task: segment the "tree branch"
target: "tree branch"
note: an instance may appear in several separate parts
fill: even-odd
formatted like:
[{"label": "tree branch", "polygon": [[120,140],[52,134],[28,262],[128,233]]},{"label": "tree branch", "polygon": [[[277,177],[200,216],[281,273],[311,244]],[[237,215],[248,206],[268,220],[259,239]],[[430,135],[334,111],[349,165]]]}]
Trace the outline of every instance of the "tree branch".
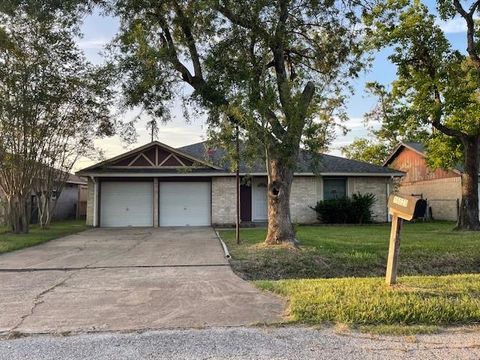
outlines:
[{"label": "tree branch", "polygon": [[480,1],[476,1],[471,7],[469,13],[464,9],[459,0],[454,0],[453,3],[455,8],[460,15],[465,19],[467,26],[467,51],[470,57],[480,69],[480,57],[479,57],[475,47],[475,23],[473,17],[474,13],[480,4]]},{"label": "tree branch", "polygon": [[441,123],[441,109],[442,103],[439,91],[435,88],[434,95],[435,103],[437,107],[437,111],[432,120],[432,125],[437,129],[446,135],[454,137],[462,140],[468,137],[468,135],[462,131],[450,128]]},{"label": "tree branch", "polygon": [[177,1],[173,1],[177,14],[180,21],[180,26],[187,41],[187,45],[189,50],[194,69],[194,73],[196,77],[203,77],[199,54],[196,45],[195,41],[188,18],[185,15],[181,7]]},{"label": "tree branch", "polygon": [[176,47],[167,24],[163,20],[161,26],[163,33],[163,37],[165,45],[169,52],[171,62],[174,67],[181,75],[183,80],[192,85],[193,81],[193,76],[190,72],[186,66],[181,63],[178,57]]},{"label": "tree branch", "polygon": [[[266,31],[264,27],[259,26],[250,14],[244,14],[240,15],[236,14],[227,6],[223,6],[217,1],[213,6],[213,8],[221,13],[225,17],[234,24],[241,27],[246,29],[253,30],[264,40],[269,43],[271,39],[270,34]],[[228,3],[227,0],[223,2]]]},{"label": "tree branch", "polygon": [[285,64],[285,51],[284,47],[285,23],[288,17],[288,0],[279,0],[279,17],[275,32],[274,40],[272,41],[271,48],[274,58],[274,67],[276,75],[280,102],[282,105],[284,111],[287,115],[287,118],[291,118],[288,116],[289,110],[289,100],[291,97]]}]

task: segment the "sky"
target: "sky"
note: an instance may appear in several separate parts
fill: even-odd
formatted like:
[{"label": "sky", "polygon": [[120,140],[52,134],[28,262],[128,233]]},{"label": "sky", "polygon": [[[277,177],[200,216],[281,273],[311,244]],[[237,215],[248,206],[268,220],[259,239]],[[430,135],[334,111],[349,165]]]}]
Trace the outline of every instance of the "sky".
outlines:
[{"label": "sky", "polygon": [[[350,143],[356,138],[368,136],[368,130],[363,121],[363,115],[375,105],[375,98],[365,92],[365,83],[375,81],[388,85],[395,79],[395,67],[388,59],[389,49],[376,53],[371,68],[353,81],[354,93],[349,99],[347,105],[348,121],[344,124],[349,131],[345,136],[339,131],[335,139],[329,148],[328,152],[335,155],[341,155],[340,147]],[[103,60],[102,51],[104,46],[110,42],[117,32],[120,23],[117,18],[104,16],[96,12],[84,18],[82,28],[83,37],[78,40],[78,44],[84,51],[89,61],[95,64],[101,64]],[[205,118],[201,117],[197,118],[191,117],[189,124],[184,120],[180,101],[175,101],[171,108],[172,120],[160,126],[158,140],[172,147],[177,147],[205,140]],[[135,147],[143,145],[151,140],[144,120],[137,123],[138,138],[136,143],[127,147],[117,136],[97,140],[95,146],[102,150],[106,158],[110,158]],[[466,49],[465,34],[465,26],[462,18],[456,18],[446,22],[439,22],[439,24],[454,47],[462,51]],[[84,158],[77,162],[74,171],[93,164],[97,160]],[[137,109],[121,115],[124,120],[129,120],[141,111]],[[424,3],[435,13],[435,0],[425,0]]]}]

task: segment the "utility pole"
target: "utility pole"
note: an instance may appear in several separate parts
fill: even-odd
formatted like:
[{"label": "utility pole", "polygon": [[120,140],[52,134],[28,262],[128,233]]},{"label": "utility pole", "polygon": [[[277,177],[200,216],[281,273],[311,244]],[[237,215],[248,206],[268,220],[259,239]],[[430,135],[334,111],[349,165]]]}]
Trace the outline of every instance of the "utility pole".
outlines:
[{"label": "utility pole", "polygon": [[240,173],[240,160],[239,137],[239,127],[237,123],[236,128],[236,183],[236,243],[240,245]]}]

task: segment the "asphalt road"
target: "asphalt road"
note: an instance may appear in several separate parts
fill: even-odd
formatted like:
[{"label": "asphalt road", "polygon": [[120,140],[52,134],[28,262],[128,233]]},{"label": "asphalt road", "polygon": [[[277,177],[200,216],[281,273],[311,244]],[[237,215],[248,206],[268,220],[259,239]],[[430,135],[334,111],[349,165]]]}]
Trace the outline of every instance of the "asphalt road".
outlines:
[{"label": "asphalt road", "polygon": [[23,359],[33,360],[54,359],[76,360],[85,359],[251,359],[388,359],[469,359],[476,360],[480,359],[480,333],[478,329],[474,331],[450,332],[436,335],[407,337],[387,337],[362,334],[340,333],[330,330],[319,330],[301,327],[266,328],[254,327],[238,327],[179,330],[166,330],[127,334],[117,333],[89,334],[69,336],[34,336],[0,341],[0,359],[10,360]]}]

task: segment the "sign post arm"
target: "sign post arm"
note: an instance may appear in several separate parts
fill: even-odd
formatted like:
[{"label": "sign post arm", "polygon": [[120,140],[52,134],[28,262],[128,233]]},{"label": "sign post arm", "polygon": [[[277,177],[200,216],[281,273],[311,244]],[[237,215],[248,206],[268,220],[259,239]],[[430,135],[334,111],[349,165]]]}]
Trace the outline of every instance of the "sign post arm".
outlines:
[{"label": "sign post arm", "polygon": [[400,243],[400,237],[403,221],[404,220],[394,213],[392,219],[392,224],[390,238],[388,258],[387,265],[386,277],[386,281],[387,285],[391,285],[396,283],[397,271]]}]

